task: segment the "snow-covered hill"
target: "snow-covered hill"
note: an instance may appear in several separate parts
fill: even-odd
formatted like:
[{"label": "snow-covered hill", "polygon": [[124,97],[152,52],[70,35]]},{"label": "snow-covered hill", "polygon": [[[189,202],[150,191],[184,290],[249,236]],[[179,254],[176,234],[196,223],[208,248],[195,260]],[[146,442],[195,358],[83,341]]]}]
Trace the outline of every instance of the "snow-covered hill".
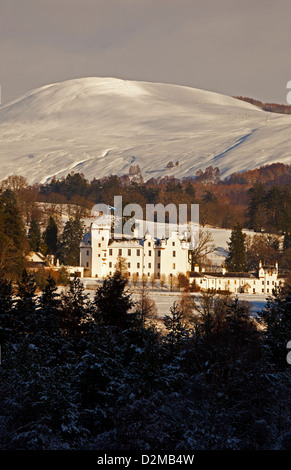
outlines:
[{"label": "snow-covered hill", "polygon": [[[67,175],[69,171],[82,172],[89,179],[114,174],[126,174],[131,165],[139,165],[144,179],[172,174],[177,177],[194,176],[197,170],[211,165],[219,167],[223,175],[275,162],[290,163],[291,133],[291,116],[267,113],[249,104],[224,95],[182,86],[121,80],[113,78],[98,78],[90,77],[48,85],[32,91],[0,108],[0,180],[12,174],[20,174],[26,177],[30,183],[46,181],[53,176],[59,177]],[[173,169],[166,168],[171,160],[175,164]]]}]

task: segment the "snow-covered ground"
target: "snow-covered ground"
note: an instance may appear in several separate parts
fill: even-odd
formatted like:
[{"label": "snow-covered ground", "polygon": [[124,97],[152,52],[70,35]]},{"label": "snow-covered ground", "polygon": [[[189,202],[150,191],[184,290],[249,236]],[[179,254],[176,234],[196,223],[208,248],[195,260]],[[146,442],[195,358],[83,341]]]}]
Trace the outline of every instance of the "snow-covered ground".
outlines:
[{"label": "snow-covered ground", "polygon": [[[219,167],[224,177],[233,172],[257,167],[274,162],[290,163],[290,152],[291,136],[290,132],[291,116],[265,112],[245,102],[220,94],[183,86],[122,80],[113,78],[89,77],[48,85],[32,91],[0,107],[0,153],[1,157],[0,180],[12,174],[24,175],[30,183],[46,181],[53,176],[59,177],[67,175],[70,171],[81,172],[89,179],[114,174],[126,174],[132,164],[139,165],[144,179],[168,175],[179,177],[193,176],[199,168],[204,169],[210,165]],[[175,164],[173,169],[166,168],[171,160]]]},{"label": "snow-covered ground", "polygon": [[[180,301],[183,294],[180,292],[170,290],[168,286],[163,288],[159,288],[157,283],[156,287],[152,288],[149,285],[146,289],[147,293],[154,301],[156,305],[158,314],[161,318],[170,313],[170,309],[173,304]],[[233,294],[232,298],[238,297],[240,301],[248,302],[250,305],[250,311],[252,315],[256,315],[257,312],[262,310],[266,304],[268,298],[266,295],[254,294],[242,294]],[[93,298],[97,286],[101,285],[102,281],[98,281],[95,279],[89,279],[83,278],[85,289],[85,293],[89,295],[89,298]],[[135,302],[138,301],[141,292],[141,288],[134,288],[130,285],[130,290],[132,298]],[[197,303],[199,303],[200,293],[193,293],[191,294]]]}]

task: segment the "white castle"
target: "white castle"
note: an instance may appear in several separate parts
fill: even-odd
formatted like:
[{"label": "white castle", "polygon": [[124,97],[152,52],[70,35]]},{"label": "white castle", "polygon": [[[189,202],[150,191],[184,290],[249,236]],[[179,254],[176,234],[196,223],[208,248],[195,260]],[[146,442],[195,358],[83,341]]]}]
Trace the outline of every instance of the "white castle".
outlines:
[{"label": "white castle", "polygon": [[148,230],[142,239],[137,237],[137,230],[132,238],[111,239],[111,228],[110,224],[96,221],[91,224],[89,229],[85,234],[80,246],[80,264],[84,269],[84,276],[103,278],[114,273],[116,264],[121,256],[126,259],[128,276],[132,277],[134,274],[141,279],[144,276],[150,278],[153,274],[157,279],[164,275],[168,277],[170,275],[174,276],[181,272],[185,274],[190,271],[189,253],[190,243],[187,239],[186,234],[180,235],[177,231],[173,232],[170,237],[161,239],[153,238]]},{"label": "white castle", "polygon": [[154,238],[147,230],[143,237],[138,237],[136,232],[134,237],[116,239],[111,236],[111,223],[103,219],[92,222],[80,245],[80,265],[84,271],[84,277],[101,279],[114,274],[119,257],[125,258],[128,276],[132,278],[134,275],[141,280],[144,276],[149,279],[153,276],[158,280],[163,275],[167,279],[171,276],[177,276],[180,272],[188,277],[191,284],[195,283],[201,290],[212,289],[218,291],[227,291],[234,293],[272,294],[273,289],[283,284],[285,280],[279,276],[278,263],[273,266],[265,266],[260,262],[257,271],[253,273],[229,273],[223,266],[220,272],[207,272],[196,265],[192,270],[191,261],[191,243],[185,231],[183,235],[174,230],[168,238]]}]

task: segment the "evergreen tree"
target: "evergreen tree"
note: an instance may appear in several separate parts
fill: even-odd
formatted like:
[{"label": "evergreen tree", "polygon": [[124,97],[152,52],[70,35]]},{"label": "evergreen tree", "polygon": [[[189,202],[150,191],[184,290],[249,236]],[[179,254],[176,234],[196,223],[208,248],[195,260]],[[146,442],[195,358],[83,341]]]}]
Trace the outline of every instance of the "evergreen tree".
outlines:
[{"label": "evergreen tree", "polygon": [[233,228],[228,246],[229,252],[225,263],[228,271],[233,272],[246,272],[246,248],[245,244],[246,236],[242,231],[240,224],[238,222]]},{"label": "evergreen tree", "polygon": [[7,189],[0,196],[0,275],[16,278],[22,272],[24,265],[24,254],[29,251],[24,226],[15,195],[11,190]]},{"label": "evergreen tree", "polygon": [[106,277],[102,286],[98,287],[94,297],[95,314],[95,320],[98,322],[102,321],[105,325],[114,326],[119,329],[123,329],[128,325],[129,317],[128,315],[129,311],[134,304],[129,293],[126,291],[127,279],[117,270],[112,277]]},{"label": "evergreen tree", "polygon": [[61,297],[62,305],[60,322],[61,320],[61,327],[64,335],[71,339],[76,343],[80,338],[86,326],[86,322],[89,310],[88,299],[88,295],[84,291],[84,284],[76,277],[69,282],[69,288],[67,292],[63,292]]},{"label": "evergreen tree", "polygon": [[288,365],[286,360],[287,350],[287,344],[290,340],[291,336],[291,287],[287,285],[285,288],[275,291],[274,297],[269,299],[264,309],[258,313],[259,319],[264,328],[263,331],[263,336],[267,349],[267,355],[271,364],[275,364],[279,370],[285,369]]},{"label": "evergreen tree", "polygon": [[194,187],[189,181],[185,189],[185,193],[191,197],[192,204],[193,203],[194,203],[196,195],[196,192]]},{"label": "evergreen tree", "polygon": [[280,187],[274,184],[267,192],[265,198],[265,202],[267,217],[267,227],[270,231],[279,230],[283,230],[284,224],[283,201],[282,192]]},{"label": "evergreen tree", "polygon": [[32,251],[34,252],[38,252],[40,247],[41,237],[41,233],[39,225],[36,219],[32,219],[30,225],[28,233],[28,240]]},{"label": "evergreen tree", "polygon": [[256,183],[249,191],[249,199],[247,212],[248,214],[249,228],[253,229],[260,232],[263,229],[267,222],[266,217],[265,199],[266,195],[266,190],[264,184],[260,183]]},{"label": "evergreen tree", "polygon": [[14,304],[13,300],[13,296],[12,281],[5,278],[0,281],[0,345],[2,345],[11,338],[13,330],[13,326],[12,321],[13,313],[12,309]]},{"label": "evergreen tree", "polygon": [[55,254],[57,253],[58,237],[58,228],[54,218],[50,215],[48,223],[43,235],[43,240],[47,248],[47,253],[56,255]]},{"label": "evergreen tree", "polygon": [[35,274],[28,272],[25,268],[22,273],[21,279],[17,283],[17,295],[18,297],[16,303],[16,329],[20,335],[24,335],[33,333],[36,329],[36,291],[37,287],[35,278]]},{"label": "evergreen tree", "polygon": [[170,315],[166,315],[164,319],[164,323],[166,328],[168,332],[165,339],[166,344],[169,346],[170,353],[170,357],[173,357],[173,355],[179,353],[183,345],[183,342],[188,335],[188,330],[185,328],[184,323],[183,313],[181,309],[179,309],[178,304],[174,303],[170,309]]},{"label": "evergreen tree", "polygon": [[285,232],[283,242],[283,249],[284,251],[290,249],[291,247],[291,232]]},{"label": "evergreen tree", "polygon": [[83,236],[83,227],[81,222],[79,218],[77,217],[66,222],[63,232],[60,239],[59,248],[59,254],[60,262],[65,265],[78,266],[79,264],[79,253],[80,251],[79,246]]}]

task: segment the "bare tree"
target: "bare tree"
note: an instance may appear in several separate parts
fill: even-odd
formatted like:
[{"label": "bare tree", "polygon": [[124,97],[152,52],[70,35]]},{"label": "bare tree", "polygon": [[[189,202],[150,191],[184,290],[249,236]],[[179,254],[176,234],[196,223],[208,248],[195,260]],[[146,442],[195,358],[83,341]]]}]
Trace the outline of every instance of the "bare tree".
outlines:
[{"label": "bare tree", "polygon": [[197,241],[195,248],[191,250],[191,270],[194,270],[194,264],[198,264],[199,266],[204,265],[207,259],[207,256],[214,252],[216,249],[212,235],[209,231],[200,229],[199,232],[199,238]]},{"label": "bare tree", "polygon": [[164,286],[166,281],[166,277],[165,274],[161,274],[159,280],[160,284],[163,289]]},{"label": "bare tree", "polygon": [[154,301],[148,294],[146,287],[144,286],[141,291],[139,298],[136,304],[136,308],[138,312],[143,323],[147,321],[153,320],[157,315],[157,309],[156,305]]},{"label": "bare tree", "polygon": [[150,282],[153,289],[154,287],[156,282],[155,275],[153,272],[150,277]]}]

